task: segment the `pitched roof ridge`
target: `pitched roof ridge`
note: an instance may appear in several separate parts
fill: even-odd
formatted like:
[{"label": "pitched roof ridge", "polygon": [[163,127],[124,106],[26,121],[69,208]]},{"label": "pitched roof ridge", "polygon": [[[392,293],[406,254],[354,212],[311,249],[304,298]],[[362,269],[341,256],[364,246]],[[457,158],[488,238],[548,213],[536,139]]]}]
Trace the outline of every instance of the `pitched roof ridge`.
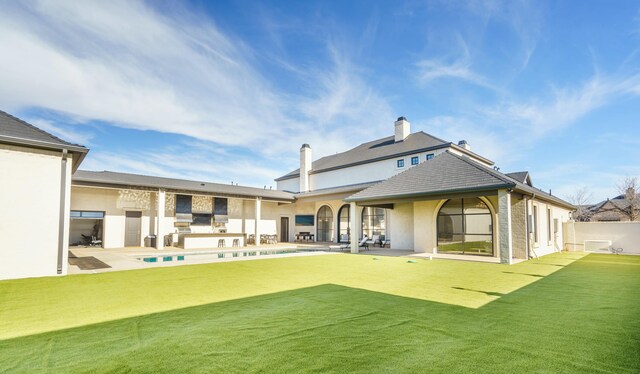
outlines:
[{"label": "pitched roof ridge", "polygon": [[12,119],[17,121],[24,125],[25,125],[41,133],[51,137],[56,140],[65,144],[82,147],[85,147],[81,145],[74,143],[69,142],[62,139],[27,122],[17,117],[2,110],[0,110],[0,114],[4,114]]},{"label": "pitched roof ridge", "polygon": [[481,165],[475,162],[470,160],[468,157],[457,155],[447,150],[445,152],[465,162],[470,165],[471,165],[479,170],[483,171],[500,180],[506,183],[513,184],[518,184],[513,182],[516,180],[508,177],[503,174],[492,169]]},{"label": "pitched roof ridge", "polygon": [[417,132],[412,134],[409,134],[409,136],[414,134],[421,133],[426,135],[436,140],[440,141],[444,143],[449,143],[453,144],[453,142],[444,140],[431,134],[426,132],[422,130],[421,130]]}]

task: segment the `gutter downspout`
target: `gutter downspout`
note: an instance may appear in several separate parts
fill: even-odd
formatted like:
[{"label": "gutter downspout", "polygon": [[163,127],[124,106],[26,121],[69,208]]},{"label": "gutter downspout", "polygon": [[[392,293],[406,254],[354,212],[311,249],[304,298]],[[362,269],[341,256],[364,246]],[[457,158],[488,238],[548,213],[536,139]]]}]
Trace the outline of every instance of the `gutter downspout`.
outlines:
[{"label": "gutter downspout", "polygon": [[63,149],[62,153],[61,166],[61,179],[60,202],[59,225],[58,251],[57,262],[57,274],[62,274],[63,265],[64,249],[65,221],[66,206],[67,172],[67,163],[68,153],[67,149]]},{"label": "gutter downspout", "polygon": [[525,219],[526,241],[526,256],[527,260],[531,259],[530,242],[529,220],[529,198],[525,196],[524,198],[525,202]]}]

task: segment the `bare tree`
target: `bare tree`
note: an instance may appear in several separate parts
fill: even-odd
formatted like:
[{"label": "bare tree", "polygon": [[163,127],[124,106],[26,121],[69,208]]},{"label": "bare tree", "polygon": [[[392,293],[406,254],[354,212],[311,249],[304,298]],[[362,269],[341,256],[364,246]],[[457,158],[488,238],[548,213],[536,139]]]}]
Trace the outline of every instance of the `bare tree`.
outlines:
[{"label": "bare tree", "polygon": [[590,207],[589,200],[591,199],[592,195],[586,187],[582,187],[577,190],[572,194],[568,195],[568,199],[572,204],[576,206],[576,210],[572,215],[574,220],[583,222],[589,220],[590,216],[589,205]]},{"label": "bare tree", "polygon": [[618,185],[618,189],[624,200],[624,205],[620,207],[620,211],[629,218],[630,221],[635,221],[640,219],[640,183],[637,177],[626,177],[622,183]]}]

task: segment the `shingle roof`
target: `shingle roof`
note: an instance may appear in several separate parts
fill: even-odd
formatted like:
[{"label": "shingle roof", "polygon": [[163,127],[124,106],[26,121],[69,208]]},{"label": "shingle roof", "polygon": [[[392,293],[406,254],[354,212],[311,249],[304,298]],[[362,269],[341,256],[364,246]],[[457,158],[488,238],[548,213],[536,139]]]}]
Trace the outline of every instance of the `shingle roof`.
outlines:
[{"label": "shingle roof", "polygon": [[431,159],[424,162],[371,187],[357,193],[347,198],[346,201],[356,201],[388,198],[392,197],[397,198],[439,193],[456,192],[482,189],[510,187],[515,185],[515,181],[489,173],[490,168],[485,168],[450,152],[446,151]]},{"label": "shingle roof", "polygon": [[608,203],[611,203],[616,209],[623,210],[628,209],[631,204],[628,200],[626,200],[624,195],[619,195],[611,199],[608,199],[596,204],[589,206],[588,208],[591,212],[595,213],[601,209]]},{"label": "shingle roof", "polygon": [[[350,150],[318,159],[312,163],[312,173],[316,173],[344,167],[396,157],[403,155],[412,154],[441,148],[451,146],[452,142],[448,142],[421,131],[409,135],[406,139],[400,142],[395,142],[394,136],[387,137],[364,143]],[[277,181],[297,177],[299,176],[299,169],[295,170],[275,180]]]},{"label": "shingle roof", "polygon": [[47,143],[64,147],[64,146],[83,147],[83,146],[65,141],[34,126],[20,119],[0,110],[0,135],[4,137]]},{"label": "shingle roof", "polygon": [[294,194],[296,198],[300,198],[318,196],[334,194],[351,192],[360,191],[364,189],[373,186],[381,181],[375,181],[373,182],[369,182],[347,185],[340,186],[309,191]]},{"label": "shingle roof", "polygon": [[402,198],[477,191],[483,191],[504,188],[512,188],[535,195],[539,198],[555,202],[571,209],[574,207],[565,201],[547,193],[520,182],[514,178],[482,165],[464,156],[460,156],[448,151],[446,151],[431,159],[409,169],[373,186],[348,197],[345,201],[360,201]]},{"label": "shingle roof", "polygon": [[81,145],[71,143],[63,140],[36,127],[20,119],[0,110],[0,143],[15,144],[34,148],[45,149],[61,150],[65,149],[70,152],[75,152],[76,157],[73,157],[73,170],[76,170],[84,158],[89,149]]},{"label": "shingle roof", "polygon": [[522,171],[518,172],[506,173],[506,175],[518,181],[518,182],[527,184],[532,185],[530,177],[529,172],[525,171]]},{"label": "shingle roof", "polygon": [[94,171],[78,170],[72,177],[73,185],[103,186],[110,187],[163,189],[171,191],[181,191],[195,193],[216,194],[220,196],[248,198],[260,197],[267,200],[290,202],[295,200],[294,195],[283,191],[225,184],[197,181],[150,176],[115,172],[105,171]]}]

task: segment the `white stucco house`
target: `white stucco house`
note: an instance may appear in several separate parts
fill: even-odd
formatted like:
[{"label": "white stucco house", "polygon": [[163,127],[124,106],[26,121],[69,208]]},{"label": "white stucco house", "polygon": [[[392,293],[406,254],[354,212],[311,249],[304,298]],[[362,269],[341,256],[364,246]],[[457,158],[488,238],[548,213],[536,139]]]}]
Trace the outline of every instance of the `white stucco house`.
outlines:
[{"label": "white stucco house", "polygon": [[[563,244],[562,222],[568,221],[573,205],[534,187],[528,172],[504,174],[494,168],[492,161],[473,152],[467,142],[448,142],[423,132],[411,133],[409,122],[402,116],[392,125],[394,135],[364,143],[348,151],[314,160],[311,147],[305,143],[300,150],[300,168],[277,178],[276,190],[242,186],[103,171],[76,170],[88,149],[67,143],[0,111],[0,169],[8,181],[0,190],[2,235],[11,239],[0,250],[0,279],[66,273],[66,249],[69,244],[94,244],[108,248],[152,246],[160,250],[170,245],[185,248],[199,248],[259,245],[263,241],[293,242],[300,240],[327,243],[350,243],[351,252],[358,252],[361,239],[365,237],[391,249],[412,250],[416,252],[484,256],[505,263],[558,251]],[[55,144],[54,149],[31,144],[35,138],[45,136]],[[36,221],[25,212],[24,206],[39,213]],[[66,156],[66,172],[60,170]],[[22,125],[30,131],[18,132]],[[33,270],[23,270],[34,264]]]},{"label": "white stucco house", "polygon": [[67,268],[71,176],[77,169],[88,151],[87,148],[66,142],[0,110],[0,279],[31,277],[66,274]]}]

